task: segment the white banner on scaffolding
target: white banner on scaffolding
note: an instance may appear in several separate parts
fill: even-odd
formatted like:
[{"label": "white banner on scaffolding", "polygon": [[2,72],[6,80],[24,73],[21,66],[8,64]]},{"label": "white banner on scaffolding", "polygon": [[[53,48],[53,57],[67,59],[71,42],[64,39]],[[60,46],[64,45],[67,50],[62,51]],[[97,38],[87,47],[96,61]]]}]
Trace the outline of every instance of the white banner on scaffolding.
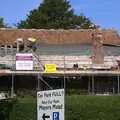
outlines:
[{"label": "white banner on scaffolding", "polygon": [[33,70],[33,57],[32,53],[17,53],[16,56],[16,70]]}]

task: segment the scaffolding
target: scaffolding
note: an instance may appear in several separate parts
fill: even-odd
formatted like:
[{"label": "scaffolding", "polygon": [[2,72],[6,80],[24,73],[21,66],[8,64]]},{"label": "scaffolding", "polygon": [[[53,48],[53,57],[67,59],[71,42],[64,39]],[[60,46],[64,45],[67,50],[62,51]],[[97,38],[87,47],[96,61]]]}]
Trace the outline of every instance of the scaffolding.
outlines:
[{"label": "scaffolding", "polygon": [[[120,93],[119,83],[119,79],[120,71],[116,61],[110,58],[107,58],[110,56],[103,56],[102,52],[101,52],[103,45],[102,47],[101,36],[101,32],[100,34],[98,30],[94,35],[94,42],[95,46],[94,47],[94,51],[95,59],[88,55],[84,55],[80,56],[76,55],[41,55],[36,54],[34,50],[30,48],[31,49],[27,49],[27,53],[31,53],[33,54],[33,58],[34,66],[32,71],[16,71],[15,64],[15,55],[14,53],[10,55],[1,56],[1,63],[7,64],[11,68],[2,70],[0,72],[1,75],[11,75],[11,81],[12,79],[11,86],[11,97],[15,96],[14,95],[14,77],[17,75],[32,75],[37,76],[37,90],[40,90],[41,88],[41,82],[43,82],[48,88],[46,89],[52,89],[52,86],[43,78],[48,77],[50,80],[51,76],[53,78],[61,78],[63,81],[61,87],[67,87],[67,80],[69,81],[72,80],[73,82],[77,80],[78,77],[78,79],[77,84],[78,83],[83,80],[80,78],[84,78],[84,76],[86,76],[85,80],[87,80],[87,93],[90,94],[96,94],[98,93],[96,89],[99,89],[98,85],[99,83],[97,79],[95,78],[102,76],[115,76],[116,82],[113,84],[118,84],[114,86],[115,87],[111,86],[112,91],[108,89],[107,93],[111,93],[113,94],[116,93]],[[45,69],[45,64],[50,64],[48,63],[55,64],[56,64],[56,69],[57,69],[56,73],[46,73],[44,69]],[[19,41],[17,44],[16,51],[19,52]],[[5,45],[4,47],[7,54],[7,52],[8,46]],[[26,51],[26,49],[25,48],[23,52],[22,50],[23,55]],[[11,50],[14,47],[10,47]],[[117,59],[118,56],[117,55],[115,59]],[[104,89],[103,93],[106,93]],[[108,61],[111,60],[113,61]],[[111,62],[112,64],[109,63]]]}]

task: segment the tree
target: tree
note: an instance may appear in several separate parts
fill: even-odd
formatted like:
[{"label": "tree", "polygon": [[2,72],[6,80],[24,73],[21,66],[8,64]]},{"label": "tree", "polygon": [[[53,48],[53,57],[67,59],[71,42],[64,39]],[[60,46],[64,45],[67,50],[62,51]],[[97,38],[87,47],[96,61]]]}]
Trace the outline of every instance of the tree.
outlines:
[{"label": "tree", "polygon": [[75,15],[74,11],[71,7],[70,2],[66,0],[44,0],[43,3],[41,3],[37,9],[34,9],[30,11],[29,16],[28,14],[26,20],[21,20],[17,25],[18,28],[25,28],[32,29],[30,28],[39,29],[75,29],[86,28],[90,28],[90,27],[92,23],[88,18],[83,15],[78,16],[76,15]]},{"label": "tree", "polygon": [[9,26],[4,23],[4,18],[0,17],[0,28],[9,28],[11,27],[7,27]]},{"label": "tree", "polygon": [[4,20],[3,18],[0,18],[0,28],[1,28],[5,27]]}]

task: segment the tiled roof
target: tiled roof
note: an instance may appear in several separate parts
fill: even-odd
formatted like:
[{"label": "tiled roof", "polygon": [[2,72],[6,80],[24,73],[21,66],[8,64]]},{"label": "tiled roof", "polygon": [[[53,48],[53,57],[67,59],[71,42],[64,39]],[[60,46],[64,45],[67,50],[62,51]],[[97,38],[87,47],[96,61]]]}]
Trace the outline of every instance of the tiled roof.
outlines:
[{"label": "tiled roof", "polygon": [[[18,38],[22,38],[26,41],[29,37],[34,37],[42,44],[74,44],[87,43],[91,43],[92,41],[92,34],[96,31],[94,30],[52,30],[36,29],[12,29],[4,28],[0,28],[0,44],[13,44],[16,40]],[[107,44],[120,44],[120,37],[115,30],[109,29],[105,29],[107,30],[101,30],[101,31],[103,35],[103,42]]]}]

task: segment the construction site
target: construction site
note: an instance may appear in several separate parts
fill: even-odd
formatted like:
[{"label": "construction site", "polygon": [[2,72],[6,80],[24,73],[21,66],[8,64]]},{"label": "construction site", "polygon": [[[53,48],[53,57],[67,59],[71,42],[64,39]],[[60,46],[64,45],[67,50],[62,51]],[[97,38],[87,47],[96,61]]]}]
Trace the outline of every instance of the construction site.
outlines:
[{"label": "construction site", "polygon": [[[9,91],[13,96],[19,88],[34,88],[38,90],[43,89],[61,88],[65,87],[69,94],[69,89],[76,89],[78,92],[78,94],[103,94],[107,95],[112,94],[120,94],[120,82],[119,78],[120,74],[120,37],[115,30],[104,30],[100,29],[90,30],[52,30],[20,29],[11,29],[1,28],[0,31],[0,87],[1,91]],[[51,71],[50,70],[46,71],[46,66],[50,67]]]}]

